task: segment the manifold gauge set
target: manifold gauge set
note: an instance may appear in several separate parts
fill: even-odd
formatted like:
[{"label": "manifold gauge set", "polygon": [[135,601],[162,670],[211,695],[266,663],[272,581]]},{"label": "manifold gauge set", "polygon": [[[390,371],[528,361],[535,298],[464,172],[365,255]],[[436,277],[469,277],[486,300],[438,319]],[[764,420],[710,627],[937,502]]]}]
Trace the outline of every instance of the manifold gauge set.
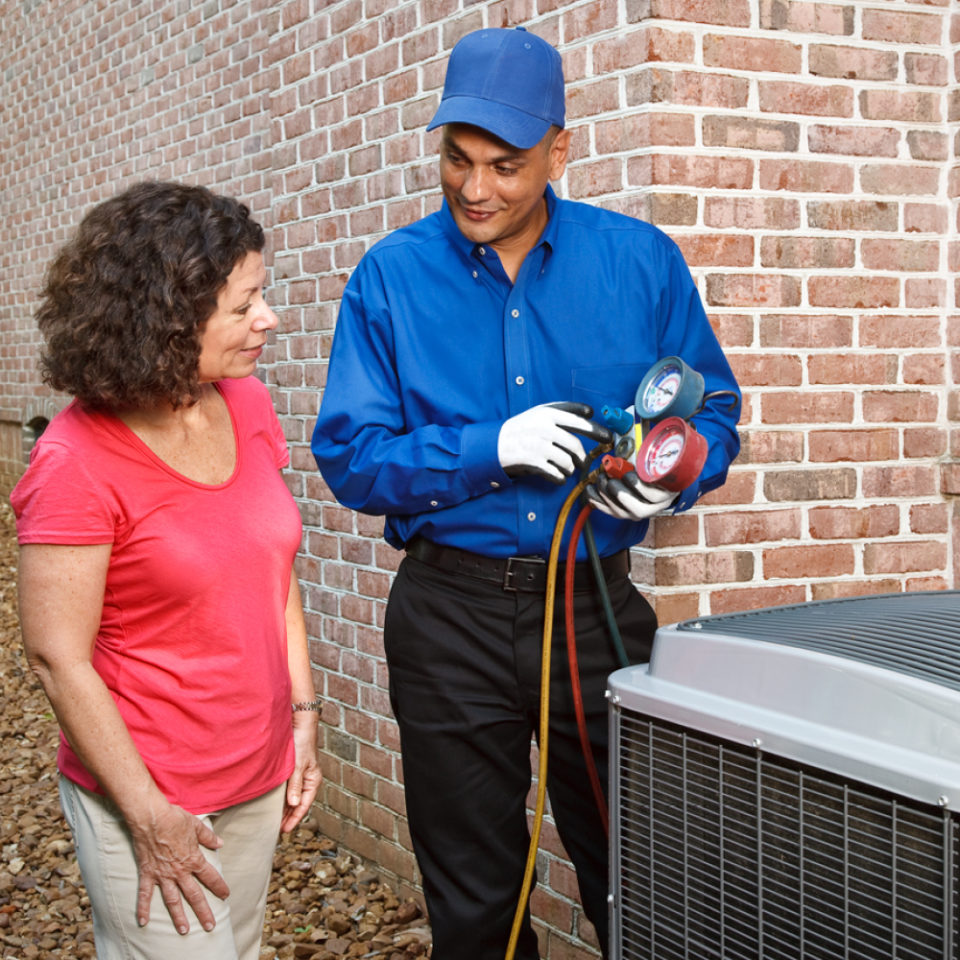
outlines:
[{"label": "manifold gauge set", "polygon": [[704,378],[678,357],[670,356],[660,360],[647,371],[636,391],[633,415],[618,408],[604,407],[600,413],[607,425],[621,435],[614,452],[617,456],[633,463],[640,480],[673,491],[681,491],[694,482],[702,469],[708,453],[708,442],[687,420],[702,409],[705,399],[728,392],[736,403],[736,395],[729,391],[720,391],[708,395],[704,394]]}]

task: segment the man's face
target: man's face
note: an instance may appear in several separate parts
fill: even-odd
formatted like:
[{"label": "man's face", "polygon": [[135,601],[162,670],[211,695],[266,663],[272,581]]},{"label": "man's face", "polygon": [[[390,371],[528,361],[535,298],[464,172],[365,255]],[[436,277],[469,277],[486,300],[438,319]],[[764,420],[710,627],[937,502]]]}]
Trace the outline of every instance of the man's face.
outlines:
[{"label": "man's face", "polygon": [[532,249],[546,222],[546,212],[542,197],[547,183],[562,176],[566,163],[570,132],[550,130],[540,143],[528,149],[520,150],[475,127],[459,124],[448,124],[443,127],[440,155],[440,176],[443,193],[456,223],[463,234],[474,243],[487,244],[498,250],[510,247]]}]

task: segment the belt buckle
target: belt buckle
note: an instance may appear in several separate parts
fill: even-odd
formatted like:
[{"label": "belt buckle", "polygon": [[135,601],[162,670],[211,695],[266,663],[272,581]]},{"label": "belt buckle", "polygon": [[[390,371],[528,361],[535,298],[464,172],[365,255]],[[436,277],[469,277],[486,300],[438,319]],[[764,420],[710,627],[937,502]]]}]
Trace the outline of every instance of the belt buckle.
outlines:
[{"label": "belt buckle", "polygon": [[514,562],[521,563],[528,563],[545,565],[546,561],[539,557],[507,557],[502,582],[502,590],[509,592],[517,592],[519,588],[512,583],[516,573],[513,567]]}]

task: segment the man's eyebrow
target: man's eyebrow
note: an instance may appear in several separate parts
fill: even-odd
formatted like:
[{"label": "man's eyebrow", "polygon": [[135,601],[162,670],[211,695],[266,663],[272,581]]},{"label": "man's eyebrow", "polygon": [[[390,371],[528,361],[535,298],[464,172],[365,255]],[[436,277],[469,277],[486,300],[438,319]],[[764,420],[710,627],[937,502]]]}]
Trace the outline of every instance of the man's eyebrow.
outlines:
[{"label": "man's eyebrow", "polygon": [[[527,161],[523,155],[524,151],[506,148],[505,152],[486,161],[491,164],[498,164],[506,162],[523,163]],[[444,147],[455,151],[460,154],[466,156],[466,151],[462,148],[453,137],[446,137],[443,142]]]}]

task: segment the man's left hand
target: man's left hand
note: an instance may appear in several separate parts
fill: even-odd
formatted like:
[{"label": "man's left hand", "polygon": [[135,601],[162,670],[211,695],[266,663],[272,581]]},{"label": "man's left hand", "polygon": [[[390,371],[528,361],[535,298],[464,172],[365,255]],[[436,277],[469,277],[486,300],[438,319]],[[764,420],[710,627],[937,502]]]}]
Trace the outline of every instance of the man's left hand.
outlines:
[{"label": "man's left hand", "polygon": [[603,512],[618,519],[640,521],[648,519],[666,510],[679,496],[678,492],[670,491],[641,481],[635,472],[631,471],[621,479],[613,479],[601,473],[595,484],[588,485],[586,492],[590,505]]}]

